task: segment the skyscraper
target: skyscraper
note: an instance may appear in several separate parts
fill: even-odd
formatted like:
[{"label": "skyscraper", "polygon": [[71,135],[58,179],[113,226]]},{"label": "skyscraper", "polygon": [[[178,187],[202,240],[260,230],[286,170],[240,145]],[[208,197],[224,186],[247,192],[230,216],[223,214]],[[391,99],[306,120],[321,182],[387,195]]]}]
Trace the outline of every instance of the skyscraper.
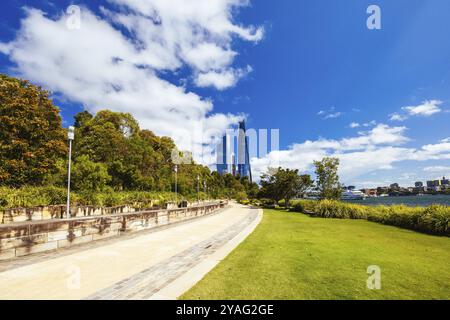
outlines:
[{"label": "skyscraper", "polygon": [[221,175],[223,175],[231,172],[228,169],[228,162],[229,164],[228,157],[229,154],[228,149],[228,145],[227,141],[228,139],[227,135],[224,135],[221,142],[217,145],[217,172]]},{"label": "skyscraper", "polygon": [[239,174],[242,177],[248,177],[251,182],[252,180],[252,176],[249,152],[249,140],[246,134],[246,126],[244,121],[239,123],[239,128],[237,136],[237,157],[234,151],[234,143],[230,140],[235,138],[228,135],[224,135],[221,142],[217,145],[217,172],[222,175],[229,173],[235,175]]},{"label": "skyscraper", "polygon": [[249,152],[249,140],[246,134],[246,128],[245,121],[239,122],[238,145],[238,174],[242,177],[248,177],[250,181],[252,181],[252,177],[250,161]]}]

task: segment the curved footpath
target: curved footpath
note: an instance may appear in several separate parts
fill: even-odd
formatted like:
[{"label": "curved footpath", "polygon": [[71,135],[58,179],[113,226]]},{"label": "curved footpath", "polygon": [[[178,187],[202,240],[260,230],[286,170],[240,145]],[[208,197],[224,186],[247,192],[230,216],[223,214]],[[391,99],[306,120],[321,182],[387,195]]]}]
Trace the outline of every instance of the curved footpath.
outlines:
[{"label": "curved footpath", "polygon": [[199,281],[253,231],[262,219],[262,210],[231,204],[230,207],[214,214],[164,228],[142,232],[126,238],[116,238],[80,246],[65,250],[38,255],[0,263],[0,299],[116,299],[176,299]]}]

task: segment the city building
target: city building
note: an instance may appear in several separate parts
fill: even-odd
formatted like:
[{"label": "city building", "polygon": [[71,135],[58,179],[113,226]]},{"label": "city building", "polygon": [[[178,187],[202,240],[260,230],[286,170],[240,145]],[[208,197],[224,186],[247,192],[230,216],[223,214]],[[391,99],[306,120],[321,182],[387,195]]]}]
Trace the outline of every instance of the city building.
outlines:
[{"label": "city building", "polygon": [[221,175],[230,173],[234,176],[238,175],[241,177],[248,177],[252,183],[252,175],[249,151],[249,140],[246,133],[246,126],[244,121],[240,122],[237,137],[237,156],[234,152],[234,136],[230,136],[229,134],[224,135],[221,142],[217,146],[217,172]]},{"label": "city building", "polygon": [[228,141],[227,141],[229,137],[226,135],[224,135],[221,142],[217,145],[216,151],[217,155],[217,171],[220,175],[224,175],[225,174],[230,173],[228,162],[229,164],[228,153],[229,155],[228,148]]},{"label": "city building", "polygon": [[424,186],[423,182],[416,182],[415,185],[416,188],[422,188]]},{"label": "city building", "polygon": [[442,180],[442,185],[446,186],[450,186],[450,180],[445,178],[445,175]]},{"label": "city building", "polygon": [[442,178],[442,179],[427,181],[427,186],[428,190],[433,191],[440,191],[447,188],[450,188],[450,180],[445,177]]},{"label": "city building", "polygon": [[362,189],[361,191],[368,197],[376,197],[377,195],[377,189]]},{"label": "city building", "polygon": [[250,181],[252,181],[252,177],[250,161],[249,150],[249,140],[246,134],[246,129],[245,120],[239,123],[238,146],[238,174],[242,177],[248,177]]}]

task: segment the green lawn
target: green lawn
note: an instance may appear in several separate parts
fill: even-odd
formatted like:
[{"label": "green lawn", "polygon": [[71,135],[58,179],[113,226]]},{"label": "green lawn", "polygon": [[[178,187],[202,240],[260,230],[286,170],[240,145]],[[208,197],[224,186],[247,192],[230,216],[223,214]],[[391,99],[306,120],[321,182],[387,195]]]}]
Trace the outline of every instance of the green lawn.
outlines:
[{"label": "green lawn", "polygon": [[[313,218],[300,214],[271,210],[265,210],[263,221],[251,235],[221,263],[193,288],[180,298],[185,299],[362,299],[450,299],[450,238],[433,236],[361,220],[344,220]],[[368,265],[378,265],[382,269],[381,290],[367,290],[366,281],[368,277],[367,270]]]}]

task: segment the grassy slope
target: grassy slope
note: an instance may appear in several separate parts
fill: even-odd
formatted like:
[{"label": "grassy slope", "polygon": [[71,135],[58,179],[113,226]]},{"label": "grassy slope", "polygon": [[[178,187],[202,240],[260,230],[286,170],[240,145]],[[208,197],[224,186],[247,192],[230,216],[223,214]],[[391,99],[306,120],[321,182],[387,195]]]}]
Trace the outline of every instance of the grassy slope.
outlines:
[{"label": "grassy slope", "polygon": [[[264,218],[259,227],[233,252],[198,284],[183,296],[182,299],[450,299],[450,238],[432,236],[361,220],[343,220],[312,218],[304,215],[266,209]],[[366,270],[369,265],[380,265],[382,273],[382,290],[368,290],[366,286],[367,275]]]}]

